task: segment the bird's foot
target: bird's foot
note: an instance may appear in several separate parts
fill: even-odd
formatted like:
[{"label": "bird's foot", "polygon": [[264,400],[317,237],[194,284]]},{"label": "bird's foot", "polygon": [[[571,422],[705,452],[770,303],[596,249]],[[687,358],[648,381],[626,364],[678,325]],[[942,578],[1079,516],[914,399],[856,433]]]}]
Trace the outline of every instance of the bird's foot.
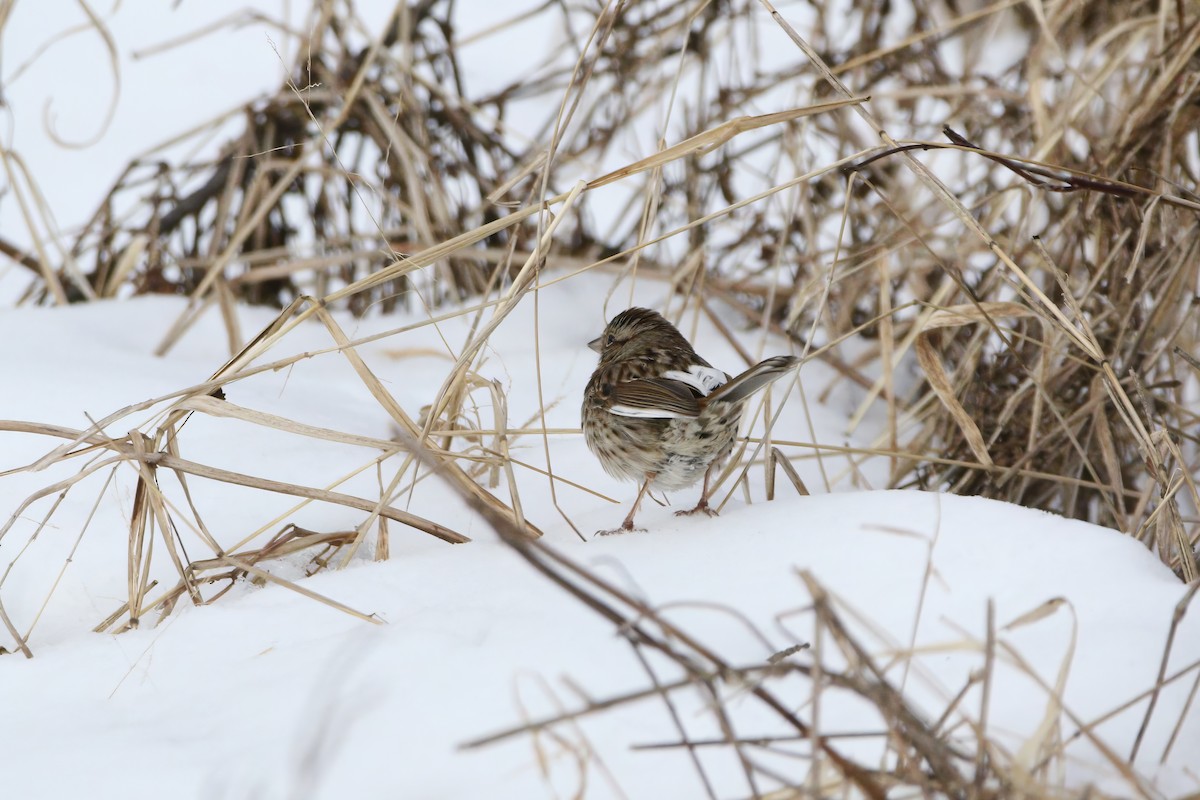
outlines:
[{"label": "bird's foot", "polygon": [[616,535],[634,532],[643,532],[647,529],[635,527],[632,525],[623,525],[620,527],[607,530],[600,530],[595,533],[595,536],[607,536]]},{"label": "bird's foot", "polygon": [[710,506],[707,501],[702,499],[694,508],[686,510],[681,510],[676,512],[676,516],[690,516],[698,513],[702,513],[710,517],[714,517],[718,516],[718,511]]}]

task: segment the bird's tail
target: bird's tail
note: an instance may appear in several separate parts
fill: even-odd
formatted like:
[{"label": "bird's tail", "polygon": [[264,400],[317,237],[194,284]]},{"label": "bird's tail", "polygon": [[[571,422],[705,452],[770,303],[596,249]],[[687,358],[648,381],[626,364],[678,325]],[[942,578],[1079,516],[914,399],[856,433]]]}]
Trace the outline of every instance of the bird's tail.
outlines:
[{"label": "bird's tail", "polygon": [[801,359],[793,356],[775,356],[758,363],[732,379],[720,387],[705,399],[707,404],[714,402],[740,402],[800,364]]}]

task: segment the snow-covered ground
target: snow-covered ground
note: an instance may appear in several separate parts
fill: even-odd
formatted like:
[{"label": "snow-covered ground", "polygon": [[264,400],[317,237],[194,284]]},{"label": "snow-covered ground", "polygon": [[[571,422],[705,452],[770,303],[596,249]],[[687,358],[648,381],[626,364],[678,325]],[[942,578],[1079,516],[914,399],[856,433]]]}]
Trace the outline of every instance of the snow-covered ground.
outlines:
[{"label": "snow-covered ground", "polygon": [[[4,797],[386,798],[699,797],[706,791],[683,748],[636,748],[680,739],[663,703],[652,697],[554,728],[463,751],[465,742],[646,688],[652,681],[621,633],[536,573],[434,477],[394,503],[473,538],[455,547],[392,523],[389,561],[374,561],[370,542],[347,567],[305,578],[303,555],[265,564],[273,573],[383,623],[374,625],[283,587],[242,581],[210,606],[181,603],[163,620],[117,636],[90,631],[125,602],[134,473],[126,464],[83,480],[59,503],[56,491],[24,511],[0,541],[0,601],[35,656],[27,661],[0,626],[0,757]],[[990,601],[997,637],[987,733],[1027,767],[1058,737],[1071,740],[1054,774],[1072,789],[1094,782],[1121,796],[1176,797],[1200,790],[1200,700],[1186,708],[1200,658],[1200,621],[1192,608],[1178,625],[1166,676],[1191,668],[1162,690],[1140,747],[1136,783],[1113,767],[1101,748],[1125,760],[1143,722],[1176,607],[1187,590],[1139,544],[1116,532],[986,500],[884,490],[887,462],[782,443],[814,496],[799,497],[780,473],[775,501],[765,503],[761,462],[749,468],[750,500],[737,491],[718,518],[675,518],[672,508],[646,503],[638,519],[646,532],[580,541],[566,519],[586,533],[619,523],[635,491],[606,477],[577,434],[580,392],[596,360],[586,344],[631,295],[609,275],[582,275],[549,286],[523,303],[491,338],[479,376],[501,383],[511,427],[539,427],[539,360],[549,445],[532,432],[512,437],[512,456],[564,478],[553,497],[546,477],[524,466],[515,472],[525,513],[557,551],[643,601],[732,664],[752,669],[792,645],[812,644],[789,659],[843,666],[831,642],[816,636],[803,571],[832,593],[846,622],[926,720],[935,721],[982,666]],[[119,46],[123,84],[115,121],[97,148],[67,151],[47,139],[38,113],[48,98],[58,132],[76,141],[99,131],[109,88],[103,44],[93,32],[67,39],[4,91],[13,127],[4,142],[24,156],[61,225],[82,225],[128,158],[275,85],[289,56],[284,35],[277,56],[260,25],[239,26],[155,56],[134,60],[131,54],[242,9],[237,2],[117,6],[106,18]],[[147,298],[58,308],[0,310],[0,418],[79,428],[128,406],[202,382],[230,356],[223,326],[211,312],[163,359],[151,353],[184,305],[178,298]],[[380,451],[197,414],[181,429],[180,456],[203,465],[372,498],[397,464],[369,467]],[[312,425],[382,439],[394,436],[393,424],[339,353],[327,353],[226,387],[229,402]],[[353,530],[364,513],[316,503],[293,511],[297,499],[191,477],[192,500],[216,540],[227,549],[261,528],[255,547],[289,522],[316,531]],[[863,394],[843,381],[816,402],[837,375],[814,360],[800,370],[801,388],[785,380],[772,388],[775,441],[863,447],[882,429],[880,408],[849,436],[844,431]],[[362,345],[358,351],[413,419],[432,401],[472,322],[465,316]],[[62,443],[57,439],[0,431],[0,526],[33,493],[76,474],[87,455],[37,472],[19,471]],[[4,77],[75,20],[45,14],[41,4],[18,3],[5,33]],[[820,699],[821,732],[878,733],[882,723],[865,705],[827,688]],[[719,685],[737,731],[742,737],[787,733],[739,683]],[[726,748],[708,747],[698,753],[718,797],[751,797],[742,769]],[[710,361],[733,373],[746,366],[703,316],[688,309],[680,325]],[[691,738],[719,737],[706,697],[677,692],[680,720]],[[309,321],[270,353],[270,360],[330,347],[328,331]],[[968,747],[984,701],[977,683],[944,722]],[[792,677],[767,683],[801,718],[811,719],[810,684]],[[338,320],[354,338],[423,321],[411,315]],[[832,739],[841,751],[883,765],[880,738]],[[19,212],[10,194],[0,198],[0,227],[26,248]],[[107,429],[115,438],[138,426],[148,433],[161,405],[121,418]],[[0,299],[17,295],[31,278],[22,267],[0,266]],[[494,427],[492,395],[480,385],[468,405],[478,426]],[[786,342],[743,333],[742,342],[756,357],[787,351]],[[634,301],[677,311],[659,285],[641,283]],[[754,752],[754,756],[794,779],[808,762]],[[149,129],[135,112],[146,97],[158,98],[161,129]],[[272,320],[267,309],[238,309],[247,336]],[[159,540],[152,577],[172,583],[174,572]],[[679,678],[678,667],[649,653],[660,684]],[[186,527],[179,534],[190,559],[210,555]],[[165,469],[162,489],[182,509],[187,502]],[[1061,684],[1064,707],[1057,709],[1046,687]],[[694,490],[670,497],[677,508],[695,500]],[[778,747],[806,754],[802,741]]]},{"label": "snow-covered ground", "polygon": [[[366,551],[347,568],[303,579],[301,559],[273,564],[272,571],[387,624],[372,625],[282,587],[245,583],[209,607],[181,604],[164,622],[117,636],[89,632],[124,601],[132,471],[125,467],[105,496],[28,641],[35,658],[0,657],[0,757],[6,789],[15,797],[151,797],[167,790],[186,797],[539,797],[585,785],[589,797],[696,797],[704,791],[684,750],[630,748],[679,739],[662,702],[650,699],[558,728],[556,737],[521,735],[481,749],[459,750],[466,741],[584,705],[644,688],[650,680],[619,632],[530,569],[444,487],[426,480],[407,506],[475,539],[457,547],[393,524],[390,561],[374,562]],[[993,602],[998,643],[987,729],[1014,754],[1032,740],[1052,703],[1046,691],[1015,665],[1018,656],[1050,687],[1066,664],[1065,711],[1053,715],[1063,738],[1152,688],[1174,609],[1186,589],[1140,545],[1115,532],[995,502],[912,492],[826,491],[814,462],[798,463],[815,496],[799,497],[782,478],[775,502],[734,495],[719,518],[678,518],[651,502],[642,512],[646,532],[580,541],[552,506],[543,476],[518,472],[525,510],[554,548],[644,601],[736,666],[762,665],[773,652],[814,640],[803,569],[835,595],[853,629],[917,707],[934,720],[981,665],[989,598]],[[210,314],[167,360],[149,355],[157,336],[183,304],[175,299],[147,298],[60,309],[19,309],[0,316],[0,359],[9,390],[0,394],[0,417],[79,427],[129,404],[202,381],[227,357],[219,320]],[[323,486],[376,454],[197,414],[182,428],[181,456],[239,472]],[[391,424],[335,352],[228,387],[230,402],[316,424],[387,439]],[[576,427],[580,390],[595,361],[585,344],[602,322],[601,298],[612,279],[582,275],[543,291],[539,329],[549,427]],[[54,498],[29,509],[0,544],[0,566],[19,558],[0,589],[6,609],[22,633],[32,625],[101,488],[99,475],[76,487],[35,541],[28,540]],[[1067,747],[1067,785],[1098,781],[1118,793],[1175,796],[1199,788],[1200,712],[1190,711],[1164,765],[1158,763],[1195,673],[1162,691],[1137,764],[1155,788],[1129,786],[1083,738]],[[450,360],[437,352],[461,345],[466,319],[363,345],[362,353],[412,416],[431,400]],[[499,328],[481,374],[505,385],[514,426],[536,407],[533,306],[530,301]],[[195,502],[217,540],[228,547],[293,504],[292,499],[191,479]],[[606,479],[576,433],[550,437],[555,472],[627,503],[634,488]],[[584,532],[616,524],[625,508],[560,484],[559,505]],[[820,711],[824,731],[873,732],[882,724],[866,707],[826,689]],[[737,685],[729,685],[727,704],[743,737],[785,733]],[[0,477],[0,507],[8,514],[32,491],[71,474],[70,467]],[[720,797],[747,796],[746,779],[730,754],[712,748],[701,756]],[[1146,710],[1143,700],[1093,730],[1117,755],[1126,756]],[[30,435],[0,434],[0,471],[31,462],[60,442]],[[313,530],[350,530],[364,515],[343,507],[315,505],[286,518]],[[813,410],[818,441],[836,442],[854,397],[847,389]],[[1200,622],[1190,613],[1178,632],[1167,675],[1200,659]],[[773,399],[792,398],[774,430],[776,439],[809,439],[794,388],[781,381]],[[682,724],[696,738],[719,735],[701,697],[680,695]],[[737,358],[703,321],[696,327],[700,351],[732,371]],[[773,687],[803,717],[810,715],[808,684],[792,678]],[[328,345],[324,328],[309,322],[286,345],[297,353]],[[404,317],[341,322],[357,336],[415,321]],[[531,463],[543,462],[541,438],[525,435],[513,455]],[[799,373],[811,397],[831,376],[813,361]],[[839,741],[845,752],[878,759],[879,739]],[[976,686],[949,719],[979,719],[981,700]],[[1004,627],[1056,598],[1067,601],[1043,619]],[[338,489],[367,496],[378,479],[369,474]],[[247,331],[270,320],[269,311],[241,310]],[[112,427],[116,436],[153,415],[148,409]],[[652,658],[662,683],[678,678],[677,668]],[[643,284],[636,299],[661,304],[659,288]],[[183,539],[193,559],[207,554],[185,530]],[[845,459],[829,458],[826,473],[844,473]],[[155,575],[169,581],[172,568],[163,557]],[[881,482],[868,464],[859,481]]]}]

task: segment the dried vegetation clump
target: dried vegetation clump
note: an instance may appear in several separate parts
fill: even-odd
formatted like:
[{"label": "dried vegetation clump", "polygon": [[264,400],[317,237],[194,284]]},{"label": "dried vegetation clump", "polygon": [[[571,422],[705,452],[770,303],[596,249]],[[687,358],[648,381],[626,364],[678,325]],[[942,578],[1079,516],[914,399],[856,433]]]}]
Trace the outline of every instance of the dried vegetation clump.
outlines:
[{"label": "dried vegetation clump", "polygon": [[[758,3],[639,4],[593,16],[549,5],[463,36],[446,2],[397,6],[385,31],[367,31],[337,3],[317,3],[286,83],[273,95],[181,138],[189,146],[218,137],[223,143],[217,160],[170,162],[151,152],[130,165],[59,266],[18,253],[43,279],[30,293],[42,299],[154,292],[188,295],[193,311],[161,336],[165,353],[205,305],[216,303],[229,318],[231,353],[242,347],[230,300],[281,306],[308,295],[354,311],[456,301],[505,292],[531,258],[579,269],[632,266],[705,305],[720,301],[796,340],[870,392],[864,404],[887,403],[890,425],[869,455],[891,459],[891,484],[986,495],[1115,527],[1145,540],[1184,579],[1195,575],[1195,375],[1196,153],[1197,29],[1184,6],[1063,2],[1036,14],[1023,4],[1002,2],[970,10],[918,3],[912,20],[885,6],[841,16],[817,6],[804,12],[807,55]],[[531,17],[577,34],[568,57],[551,58],[484,91],[472,91],[464,67],[478,43],[522,36]],[[544,251],[539,201],[562,195],[578,177],[591,181]],[[745,119],[759,112],[869,96],[854,112]],[[620,213],[589,214],[589,194],[613,182],[624,192]],[[656,151],[660,156],[630,163],[624,153]]]},{"label": "dried vegetation clump", "polygon": [[[398,3],[383,31],[362,25],[349,2],[316,2],[301,32],[287,32],[296,54],[278,91],[134,161],[68,248],[24,252],[0,236],[0,250],[36,276],[25,299],[45,303],[160,292],[188,297],[188,311],[158,336],[165,355],[202,312],[224,315],[232,360],[208,379],[168,396],[171,407],[147,429],[116,440],[102,432],[138,409],[124,409],[84,431],[10,422],[6,427],[66,440],[31,468],[96,453],[75,479],[32,497],[0,529],[0,538],[30,506],[116,464],[135,468],[138,484],[130,537],[129,600],[98,628],[123,629],[185,597],[199,604],[242,576],[294,585],[262,568],[270,559],[307,552],[312,570],[349,559],[374,531],[374,555],[387,558],[388,524],[410,526],[452,542],[462,534],[399,509],[426,462],[550,572],[512,480],[503,394],[472,370],[489,336],[543,275],[601,270],[663,282],[720,326],[717,305],[784,336],[862,391],[852,427],[880,408],[886,421],[869,451],[775,440],[771,458],[885,459],[890,485],[985,495],[1115,527],[1143,541],[1184,580],[1197,576],[1197,282],[1200,73],[1200,14],[1188,3],[1131,2],[831,4],[790,5],[779,15],[757,0],[530,6],[486,30],[466,30],[449,2]],[[864,770],[779,704],[764,680],[699,650],[675,653],[684,635],[644,608],[610,615],[637,645],[673,654],[702,689],[736,674],[856,791],[874,797],[901,783],[927,796],[999,797],[1027,791],[1062,751],[1050,741],[1028,772],[981,739],[974,756],[913,715],[825,604],[812,611],[854,669],[821,678],[878,705],[899,759],[891,776]],[[300,321],[316,318],[400,431],[395,442],[305,426],[220,400],[224,387],[301,358],[271,359],[271,351]],[[376,499],[272,481],[188,461],[183,423],[193,413],[224,415],[306,436],[373,447],[395,467]],[[406,414],[371,372],[328,310],[454,309],[476,316],[472,336],[421,419]],[[260,530],[231,548],[212,540],[199,509],[165,501],[158,480],[165,471],[179,480],[221,481],[361,509],[368,517],[355,531]],[[531,20],[554,32],[550,55],[510,75],[498,62],[487,90],[475,89],[470,48],[501,41],[524,56]],[[465,399],[472,391],[493,392],[491,433],[462,436]],[[282,308],[277,323],[256,336],[242,335],[234,311],[236,301]],[[155,536],[163,541],[179,580],[156,588],[148,565]],[[751,793],[762,777],[749,744],[725,739],[744,765]],[[190,558],[175,546],[188,528],[213,552]],[[176,158],[215,140],[218,157]],[[29,636],[3,619],[23,650]]]},{"label": "dried vegetation clump", "polygon": [[[627,198],[620,214],[589,215],[587,193],[553,240],[552,263],[584,268],[631,262],[698,300],[730,303],[754,324],[773,323],[888,404],[893,425],[878,448],[894,465],[891,484],[987,495],[1116,527],[1146,540],[1185,578],[1194,573],[1185,542],[1195,543],[1194,525],[1179,526],[1179,493],[1195,508],[1192,484],[1169,477],[1194,474],[1188,390],[1194,385],[1195,205],[1195,49],[1200,38],[1188,16],[1156,4],[1058,3],[1041,15],[1007,2],[967,11],[919,4],[911,21],[892,8],[826,16],[820,6],[806,15],[811,52],[794,51],[760,5],[748,2],[634,6],[592,17],[548,6],[462,38],[446,4],[398,5],[385,31],[366,31],[336,3],[318,3],[287,82],[273,95],[181,138],[186,145],[224,136],[218,159],[171,163],[152,152],[131,164],[59,266],[18,253],[44,279],[31,292],[42,299],[158,292],[188,295],[197,306],[236,299],[282,307],[307,294],[356,311],[485,296],[508,285],[538,244],[537,203],[587,177],[590,190],[620,180]],[[569,58],[551,59],[484,92],[472,92],[463,67],[477,43],[522,32],[531,14],[576,32],[592,27]],[[754,111],[871,95],[860,113],[886,132],[883,145],[848,112],[743,123]],[[656,150],[646,128],[669,144],[701,134],[701,141],[598,178],[595,167],[627,152]],[[931,157],[888,147],[905,139],[956,148]],[[932,164],[941,186],[923,191],[915,162]],[[930,385],[907,381],[914,348],[927,375]],[[970,306],[958,324],[938,324],[933,314]],[[164,353],[195,313],[164,334]],[[232,353],[242,345],[230,320]],[[989,314],[990,302],[1016,303]]]}]

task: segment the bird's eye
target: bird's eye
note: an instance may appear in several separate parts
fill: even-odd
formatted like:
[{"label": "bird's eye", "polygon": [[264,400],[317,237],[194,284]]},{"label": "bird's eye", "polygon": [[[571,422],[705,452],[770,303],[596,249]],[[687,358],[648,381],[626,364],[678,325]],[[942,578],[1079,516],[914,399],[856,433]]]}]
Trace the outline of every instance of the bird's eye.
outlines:
[{"label": "bird's eye", "polygon": [[609,346],[613,345],[615,341],[615,338],[613,334],[608,334],[606,337],[605,344]]}]

